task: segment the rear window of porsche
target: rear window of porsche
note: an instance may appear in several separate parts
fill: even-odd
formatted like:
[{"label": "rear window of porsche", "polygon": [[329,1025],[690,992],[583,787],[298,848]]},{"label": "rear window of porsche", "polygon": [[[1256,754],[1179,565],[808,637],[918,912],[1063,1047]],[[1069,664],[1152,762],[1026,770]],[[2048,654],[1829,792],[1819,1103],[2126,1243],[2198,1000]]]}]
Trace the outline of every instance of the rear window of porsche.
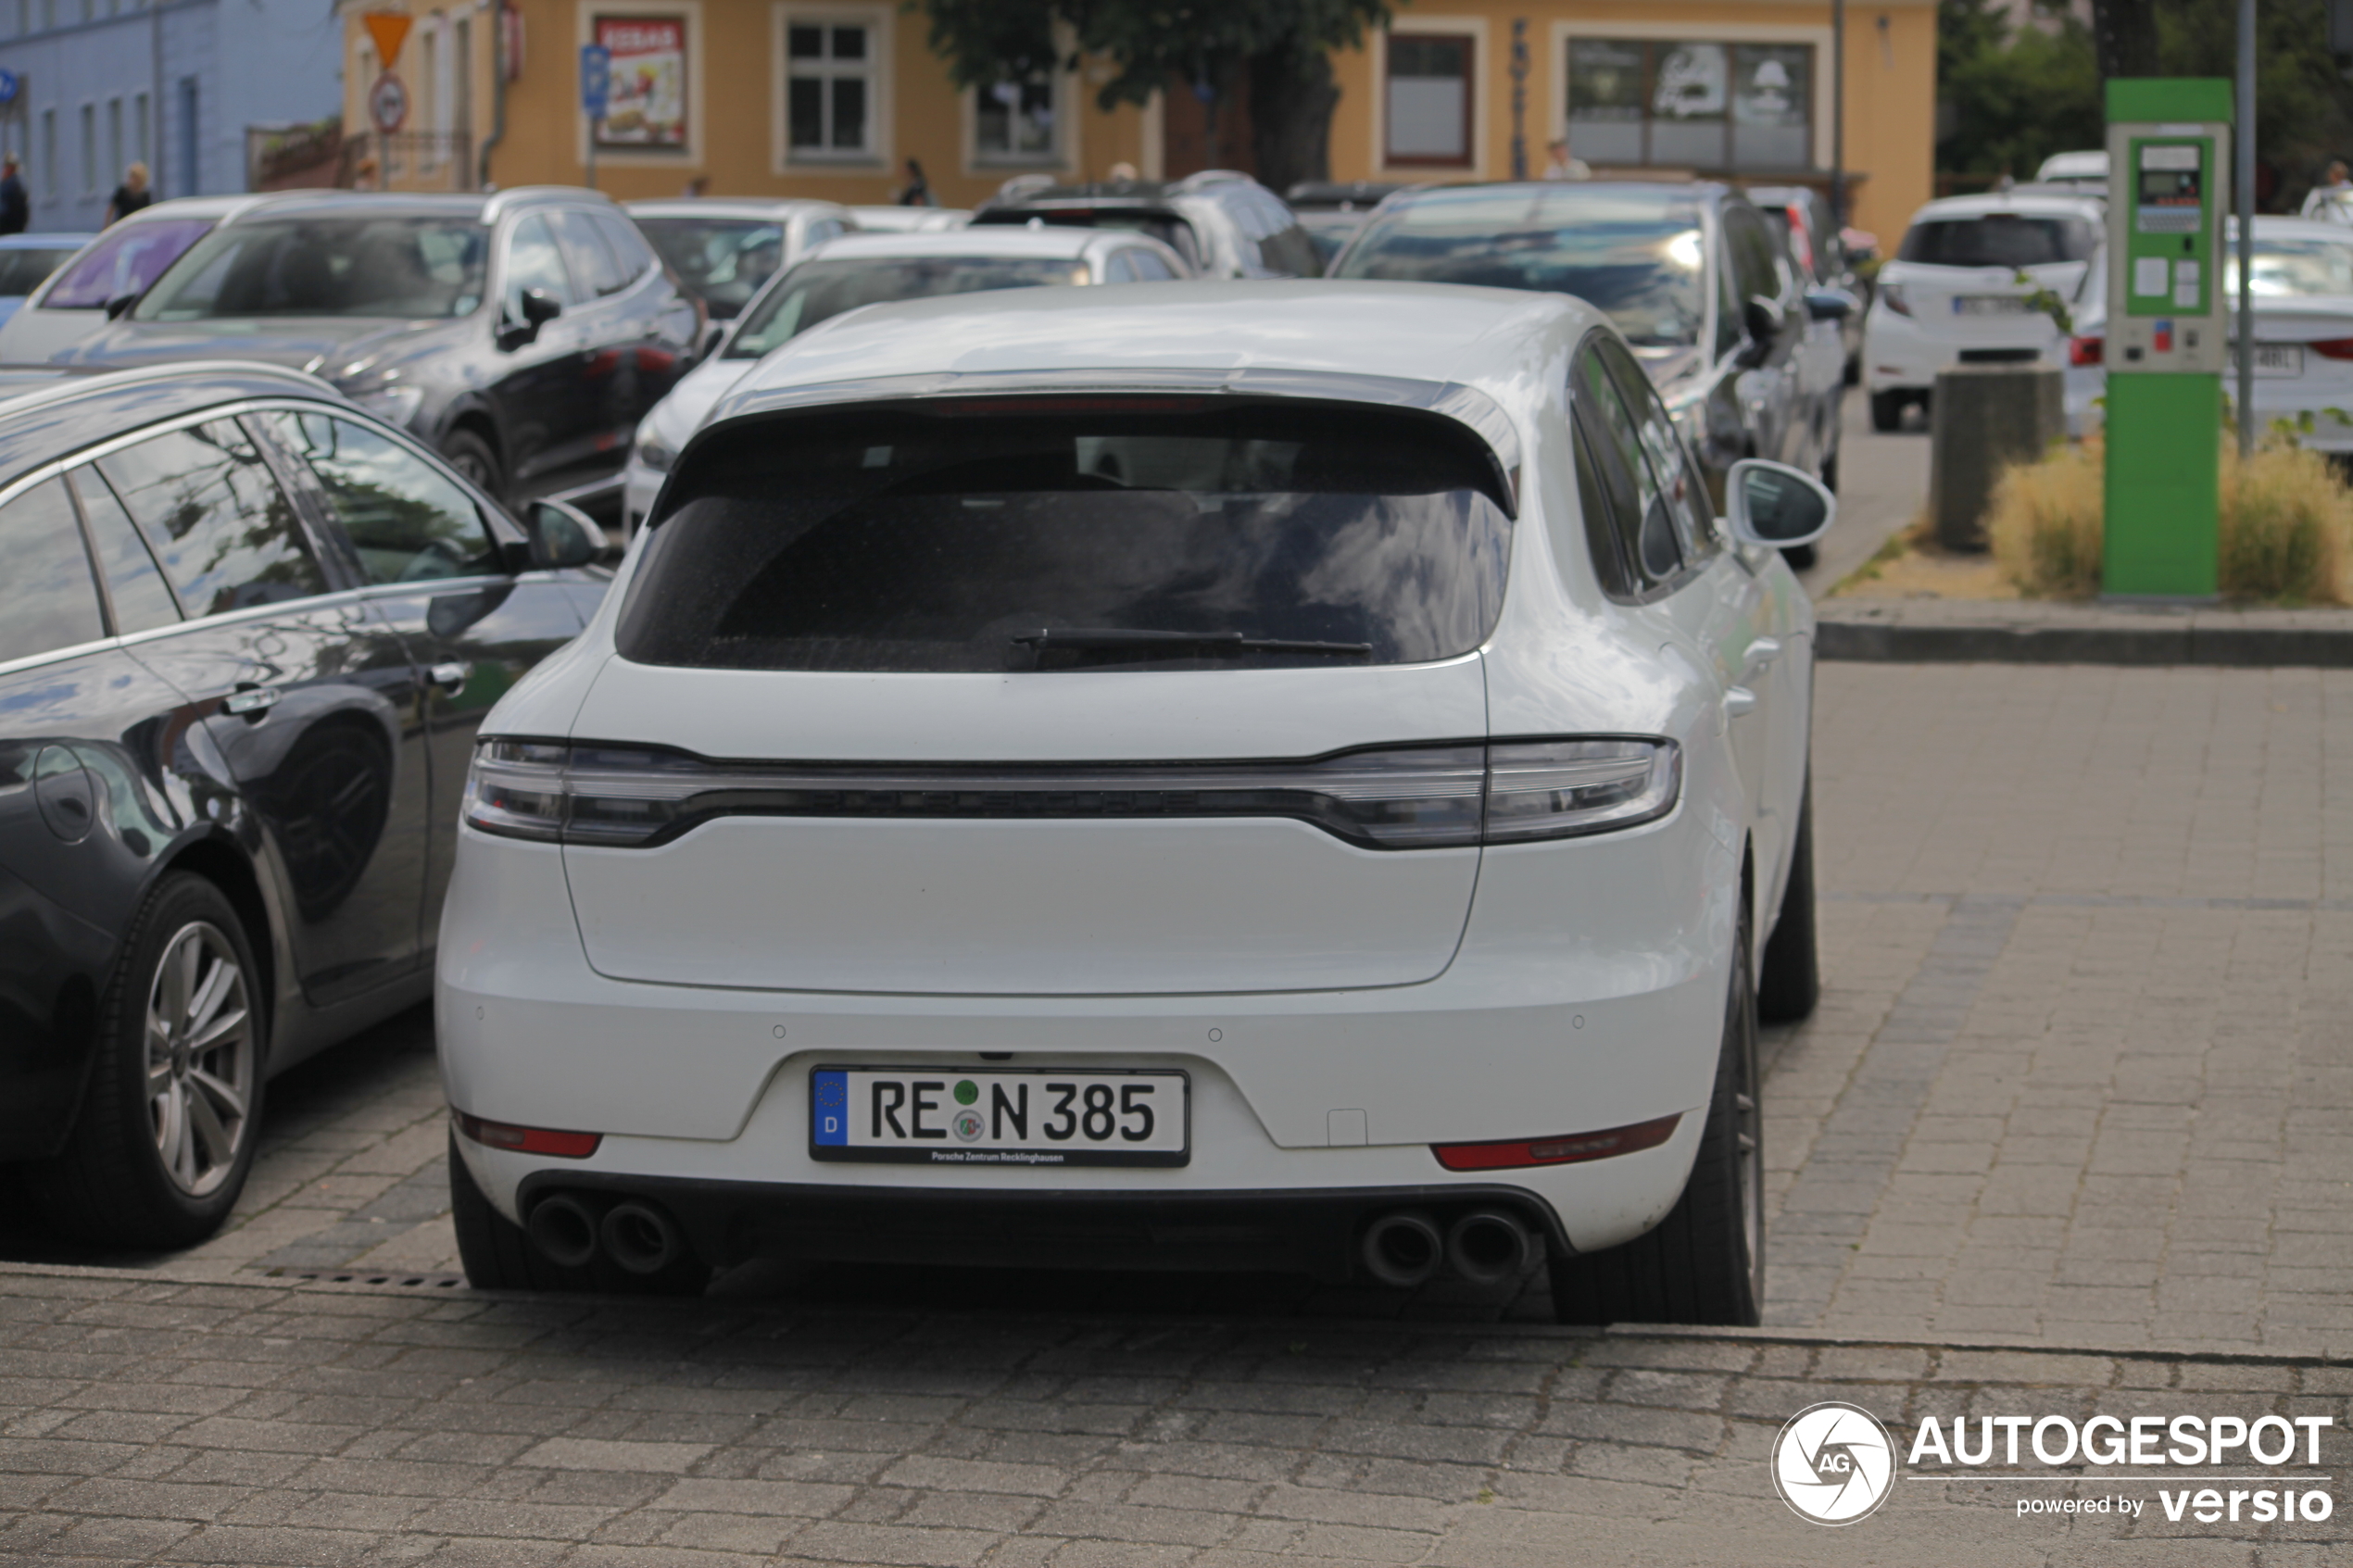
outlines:
[{"label": "rear window of porsche", "polygon": [[1398,664],[1453,658],[1480,645],[1500,612],[1511,528],[1504,479],[1491,451],[1466,428],[1439,416],[1359,408],[1103,398],[963,403],[748,422],[706,439],[682,464],[623,608],[617,642],[623,658],[656,665],[785,671],[982,671]]}]

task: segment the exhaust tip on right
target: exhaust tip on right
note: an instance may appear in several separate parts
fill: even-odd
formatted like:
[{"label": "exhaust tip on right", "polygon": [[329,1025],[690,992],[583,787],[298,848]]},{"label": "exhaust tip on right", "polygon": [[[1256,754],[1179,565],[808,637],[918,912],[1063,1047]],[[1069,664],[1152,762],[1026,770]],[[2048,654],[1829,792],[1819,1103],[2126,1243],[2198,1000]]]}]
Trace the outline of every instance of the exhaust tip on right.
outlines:
[{"label": "exhaust tip on right", "polygon": [[1491,1285],[1518,1276],[1533,1256],[1533,1237],[1515,1215],[1496,1210],[1480,1210],[1463,1215],[1449,1228],[1445,1250],[1448,1264],[1457,1276],[1472,1284]]},{"label": "exhaust tip on right", "polygon": [[618,1204],[605,1215],[600,1233],[607,1254],[630,1273],[644,1274],[658,1273],[679,1257],[684,1248],[676,1227],[665,1213],[649,1204],[632,1200]]},{"label": "exhaust tip on right", "polygon": [[530,1239],[547,1259],[560,1267],[575,1268],[586,1265],[596,1254],[598,1226],[596,1216],[578,1199],[560,1192],[541,1200],[529,1214],[526,1228]]},{"label": "exhaust tip on right", "polygon": [[1406,1289],[1427,1283],[1436,1273],[1447,1255],[1444,1238],[1429,1216],[1417,1210],[1398,1210],[1375,1219],[1365,1234],[1360,1253],[1367,1272],[1382,1285]]}]

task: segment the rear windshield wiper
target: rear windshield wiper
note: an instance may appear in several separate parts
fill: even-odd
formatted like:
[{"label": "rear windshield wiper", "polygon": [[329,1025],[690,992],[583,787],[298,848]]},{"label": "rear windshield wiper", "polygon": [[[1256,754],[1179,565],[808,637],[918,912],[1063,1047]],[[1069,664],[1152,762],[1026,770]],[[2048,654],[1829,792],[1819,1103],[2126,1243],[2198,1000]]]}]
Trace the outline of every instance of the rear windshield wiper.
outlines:
[{"label": "rear windshield wiper", "polygon": [[1205,653],[1233,651],[1331,655],[1337,657],[1369,657],[1373,651],[1371,644],[1249,636],[1239,632],[1188,632],[1119,628],[1076,628],[1046,630],[1013,636],[1009,642],[1040,652],[1054,648],[1096,650],[1159,646],[1180,647]]}]

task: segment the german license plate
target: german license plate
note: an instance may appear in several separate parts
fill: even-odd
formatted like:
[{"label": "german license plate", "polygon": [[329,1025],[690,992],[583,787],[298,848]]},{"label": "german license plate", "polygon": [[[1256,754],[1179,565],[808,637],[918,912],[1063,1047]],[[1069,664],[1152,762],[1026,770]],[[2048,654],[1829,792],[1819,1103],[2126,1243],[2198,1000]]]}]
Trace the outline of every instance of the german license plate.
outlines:
[{"label": "german license plate", "polygon": [[906,1162],[948,1166],[1184,1166],[1189,1161],[1189,1078],[1181,1071],[1052,1069],[977,1072],[934,1068],[820,1068],[811,1073],[811,1153],[819,1160]]},{"label": "german license plate", "polygon": [[2304,369],[2304,347],[2300,345],[2268,345],[2258,343],[2255,346],[2253,370],[2258,377],[2293,378],[2301,376]]},{"label": "german license plate", "polygon": [[1953,297],[1954,313],[1958,316],[1988,317],[2023,314],[2027,308],[2026,299],[2014,295],[1957,295]]}]

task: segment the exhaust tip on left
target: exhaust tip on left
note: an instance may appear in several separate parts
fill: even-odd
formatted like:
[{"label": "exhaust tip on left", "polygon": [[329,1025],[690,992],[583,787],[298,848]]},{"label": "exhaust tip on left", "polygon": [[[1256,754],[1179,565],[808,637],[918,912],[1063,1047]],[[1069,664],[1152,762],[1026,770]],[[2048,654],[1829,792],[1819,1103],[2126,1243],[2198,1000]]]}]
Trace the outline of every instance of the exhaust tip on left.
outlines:
[{"label": "exhaust tip on left", "polygon": [[596,1256],[598,1226],[596,1217],[581,1200],[562,1192],[545,1198],[535,1205],[528,1217],[526,1228],[531,1240],[549,1261],[563,1268],[584,1267]]}]

